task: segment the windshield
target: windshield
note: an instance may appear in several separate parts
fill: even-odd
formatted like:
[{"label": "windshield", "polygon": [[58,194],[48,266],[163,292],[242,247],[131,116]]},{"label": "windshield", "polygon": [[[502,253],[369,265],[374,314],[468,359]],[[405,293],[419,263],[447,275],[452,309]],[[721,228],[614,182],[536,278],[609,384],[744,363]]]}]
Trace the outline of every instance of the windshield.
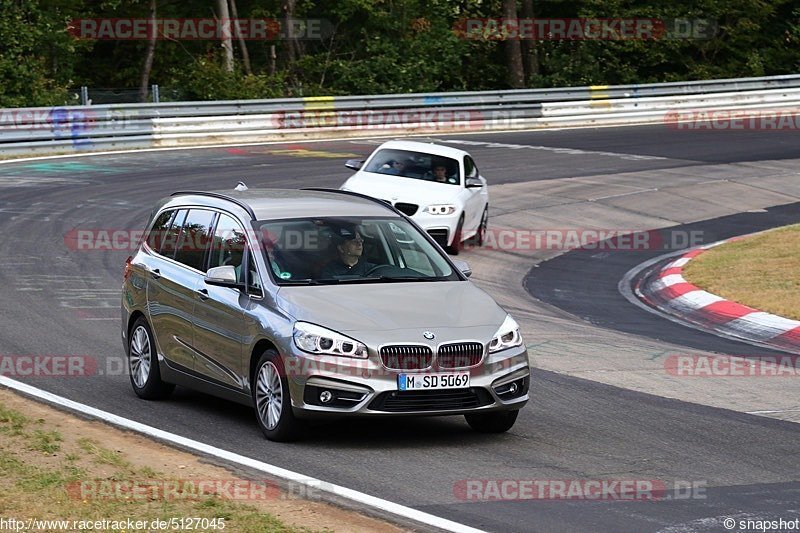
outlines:
[{"label": "windshield", "polygon": [[458,161],[454,159],[420,152],[392,149],[382,149],[373,156],[364,171],[382,174],[393,175],[410,178],[456,185],[460,184],[459,165]]},{"label": "windshield", "polygon": [[271,268],[273,278],[278,285],[303,285],[349,283],[381,283],[423,281],[455,281],[461,279],[441,252],[433,245],[413,225],[401,218],[309,218],[254,222],[261,238],[266,262]]}]

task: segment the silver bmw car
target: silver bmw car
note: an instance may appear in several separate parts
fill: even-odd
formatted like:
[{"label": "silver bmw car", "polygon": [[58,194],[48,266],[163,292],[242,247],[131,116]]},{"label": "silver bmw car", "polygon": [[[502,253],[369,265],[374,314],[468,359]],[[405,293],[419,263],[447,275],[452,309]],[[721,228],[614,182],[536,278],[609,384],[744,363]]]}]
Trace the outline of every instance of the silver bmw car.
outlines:
[{"label": "silver bmw car", "polygon": [[253,189],[221,192],[177,192],[153,209],[141,247],[126,263],[122,296],[121,334],[129,362],[131,385],[141,399],[164,399],[178,384],[254,407],[259,426],[269,440],[286,441],[299,437],[305,421],[313,417],[348,416],[464,415],[468,424],[479,432],[504,432],[511,428],[528,398],[530,374],[527,352],[515,320],[469,280],[470,270],[465,262],[450,259],[430,236],[392,206],[359,194],[333,190]]}]

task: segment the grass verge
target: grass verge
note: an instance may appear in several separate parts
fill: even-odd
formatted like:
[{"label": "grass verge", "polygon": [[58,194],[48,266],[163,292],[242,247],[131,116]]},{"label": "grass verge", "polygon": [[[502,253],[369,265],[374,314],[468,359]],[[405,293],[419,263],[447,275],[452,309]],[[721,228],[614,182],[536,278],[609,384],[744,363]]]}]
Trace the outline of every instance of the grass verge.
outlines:
[{"label": "grass verge", "polygon": [[684,269],[684,278],[689,282],[715,295],[764,311],[785,317],[800,320],[800,224],[795,224],[740,240],[720,245],[706,251],[690,261]]},{"label": "grass verge", "polygon": [[[78,418],[0,388],[0,506],[2,518],[23,521],[24,531],[71,531],[80,530],[133,531],[124,525],[96,525],[102,521],[125,524],[128,519],[150,524],[161,519],[171,527],[146,527],[137,531],[183,530],[249,532],[334,531],[352,533],[400,533],[402,529],[384,521],[320,501],[312,491],[306,498],[282,489],[267,479],[253,480],[201,460],[193,455],[101,423]],[[26,520],[92,521],[95,525],[60,527],[39,523],[29,526]]]}]

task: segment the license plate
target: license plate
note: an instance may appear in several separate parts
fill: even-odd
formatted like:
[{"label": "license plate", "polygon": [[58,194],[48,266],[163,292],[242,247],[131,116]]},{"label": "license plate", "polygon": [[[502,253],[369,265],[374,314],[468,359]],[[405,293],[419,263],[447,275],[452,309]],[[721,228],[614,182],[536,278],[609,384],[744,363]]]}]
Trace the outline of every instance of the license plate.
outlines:
[{"label": "license plate", "polygon": [[416,374],[400,374],[398,377],[398,391],[413,390],[437,390],[446,389],[465,388],[469,387],[469,380],[470,376],[468,372],[463,372],[459,373]]}]

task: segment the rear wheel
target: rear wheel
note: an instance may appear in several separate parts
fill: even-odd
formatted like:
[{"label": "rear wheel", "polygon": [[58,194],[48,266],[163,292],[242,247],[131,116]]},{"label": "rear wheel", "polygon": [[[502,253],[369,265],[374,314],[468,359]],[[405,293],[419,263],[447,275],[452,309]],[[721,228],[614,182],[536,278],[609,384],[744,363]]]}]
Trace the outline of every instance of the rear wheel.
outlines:
[{"label": "rear wheel", "polygon": [[274,441],[283,442],[294,440],[300,435],[301,425],[299,421],[295,419],[292,409],[288,383],[283,363],[278,353],[274,350],[267,350],[261,356],[256,366],[253,380],[252,391],[258,424],[267,439]]},{"label": "rear wheel", "polygon": [[481,433],[500,433],[505,432],[512,428],[518,416],[518,409],[511,411],[501,411],[482,414],[469,414],[465,415],[465,419],[472,429]]},{"label": "rear wheel", "polygon": [[131,329],[128,341],[128,355],[130,379],[134,392],[141,398],[149,400],[163,399],[170,395],[175,388],[174,384],[165,383],[161,379],[154,338],[149,325],[144,317],[139,317]]},{"label": "rear wheel", "polygon": [[452,255],[458,255],[462,246],[462,241],[464,221],[464,214],[462,213],[455,231],[452,242],[447,251]]}]

